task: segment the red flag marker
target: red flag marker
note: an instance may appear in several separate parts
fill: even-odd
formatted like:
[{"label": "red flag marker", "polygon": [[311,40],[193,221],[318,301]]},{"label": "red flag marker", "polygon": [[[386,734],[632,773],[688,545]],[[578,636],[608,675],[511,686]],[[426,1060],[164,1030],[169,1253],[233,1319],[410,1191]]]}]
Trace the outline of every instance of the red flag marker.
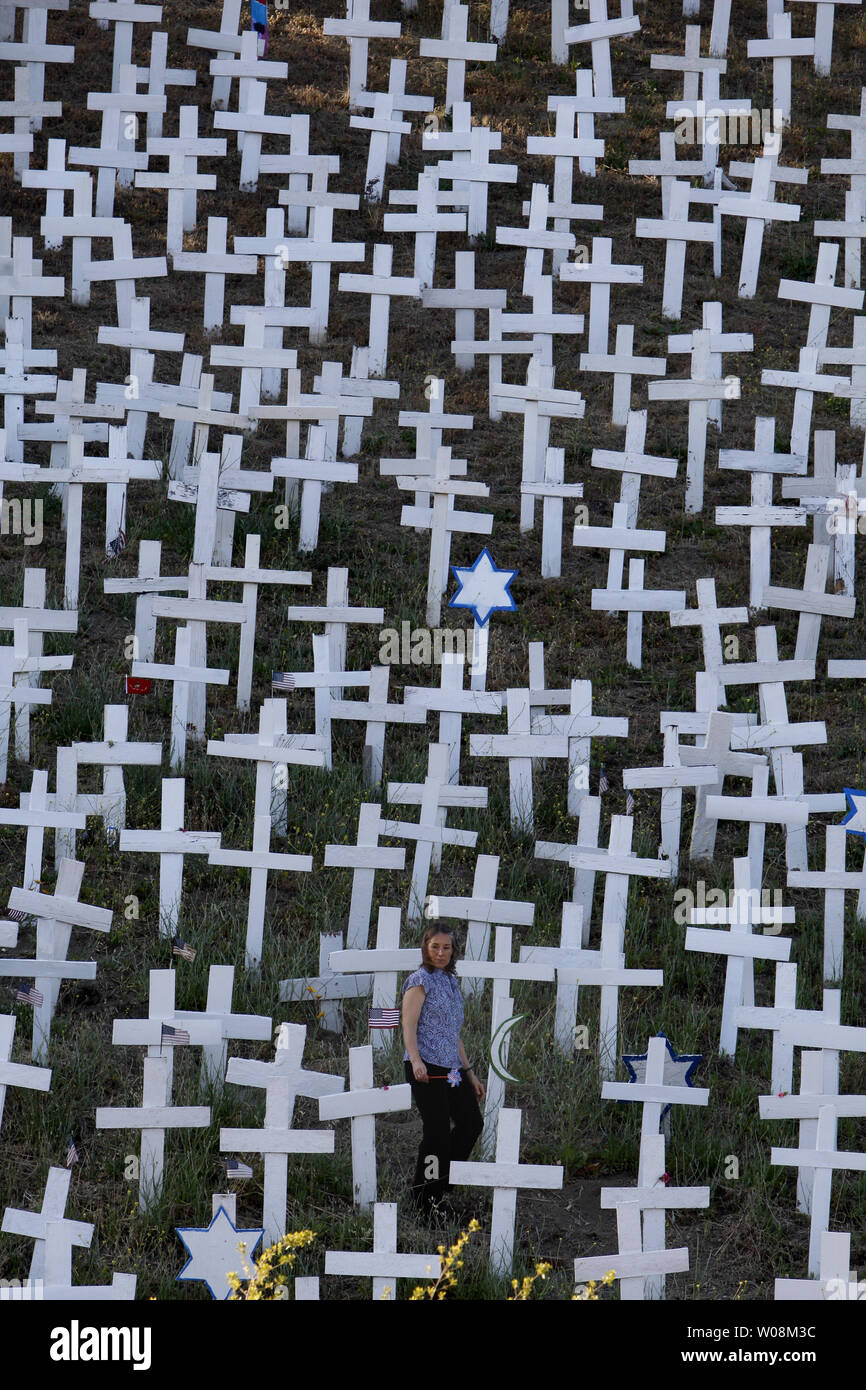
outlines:
[{"label": "red flag marker", "polygon": [[151,680],[147,678],[127,676],[125,679],[126,694],[142,694],[151,692]]}]

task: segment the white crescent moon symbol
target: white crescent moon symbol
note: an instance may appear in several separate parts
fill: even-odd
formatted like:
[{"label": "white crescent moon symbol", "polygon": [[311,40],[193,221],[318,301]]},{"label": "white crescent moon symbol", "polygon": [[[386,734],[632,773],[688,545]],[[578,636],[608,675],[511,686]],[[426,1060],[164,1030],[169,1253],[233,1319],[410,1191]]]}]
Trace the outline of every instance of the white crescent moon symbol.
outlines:
[{"label": "white crescent moon symbol", "polygon": [[503,1080],[521,1084],[519,1079],[508,1071],[506,1063],[502,1059],[501,1050],[512,1028],[527,1015],[522,1014],[504,1020],[492,1038],[489,1052],[490,1062],[496,1074]]}]

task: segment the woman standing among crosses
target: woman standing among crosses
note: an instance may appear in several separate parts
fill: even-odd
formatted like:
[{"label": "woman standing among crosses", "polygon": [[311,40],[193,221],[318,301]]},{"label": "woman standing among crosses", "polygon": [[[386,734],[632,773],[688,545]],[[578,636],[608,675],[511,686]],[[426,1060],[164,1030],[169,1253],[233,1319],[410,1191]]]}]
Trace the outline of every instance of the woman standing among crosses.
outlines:
[{"label": "woman standing among crosses", "polygon": [[406,1076],[423,1122],[423,1132],[412,1187],[413,1198],[425,1219],[437,1219],[444,1214],[442,1199],[449,1187],[448,1172],[451,1161],[466,1161],[483,1127],[479,1104],[485,1093],[468,1062],[460,1034],[464,1017],[463,997],[455,968],[455,937],[450,927],[428,926],[421,939],[422,966],[408,977],[403,986],[402,1022],[405,1047],[404,1062]]}]

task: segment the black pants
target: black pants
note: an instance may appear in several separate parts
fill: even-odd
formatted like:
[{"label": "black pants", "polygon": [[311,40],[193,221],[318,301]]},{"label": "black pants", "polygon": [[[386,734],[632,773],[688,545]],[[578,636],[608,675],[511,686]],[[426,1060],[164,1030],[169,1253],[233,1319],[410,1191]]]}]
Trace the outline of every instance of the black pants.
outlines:
[{"label": "black pants", "polygon": [[461,1069],[461,1083],[454,1087],[447,1082],[448,1068],[425,1062],[428,1075],[432,1079],[426,1082],[415,1082],[411,1063],[407,1060],[404,1064],[406,1080],[411,1083],[412,1093],[423,1122],[423,1134],[412,1185],[413,1198],[423,1212],[429,1211],[431,1203],[437,1201],[449,1188],[449,1163],[467,1159],[483,1128],[483,1122],[477,1099],[465,1071]]}]

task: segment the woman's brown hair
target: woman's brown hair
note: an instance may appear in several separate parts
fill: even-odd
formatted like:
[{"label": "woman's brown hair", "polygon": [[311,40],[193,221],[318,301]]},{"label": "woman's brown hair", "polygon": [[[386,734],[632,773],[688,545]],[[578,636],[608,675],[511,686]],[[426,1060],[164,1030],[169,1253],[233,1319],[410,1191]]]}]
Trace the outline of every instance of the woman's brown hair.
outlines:
[{"label": "woman's brown hair", "polygon": [[452,954],[448,964],[444,969],[446,973],[456,974],[456,962],[457,942],[454,930],[446,925],[430,924],[423,932],[420,945],[422,957],[422,963],[425,968],[431,971],[436,968],[430,959],[428,949],[428,943],[434,936],[442,934],[449,936],[452,941]]}]

